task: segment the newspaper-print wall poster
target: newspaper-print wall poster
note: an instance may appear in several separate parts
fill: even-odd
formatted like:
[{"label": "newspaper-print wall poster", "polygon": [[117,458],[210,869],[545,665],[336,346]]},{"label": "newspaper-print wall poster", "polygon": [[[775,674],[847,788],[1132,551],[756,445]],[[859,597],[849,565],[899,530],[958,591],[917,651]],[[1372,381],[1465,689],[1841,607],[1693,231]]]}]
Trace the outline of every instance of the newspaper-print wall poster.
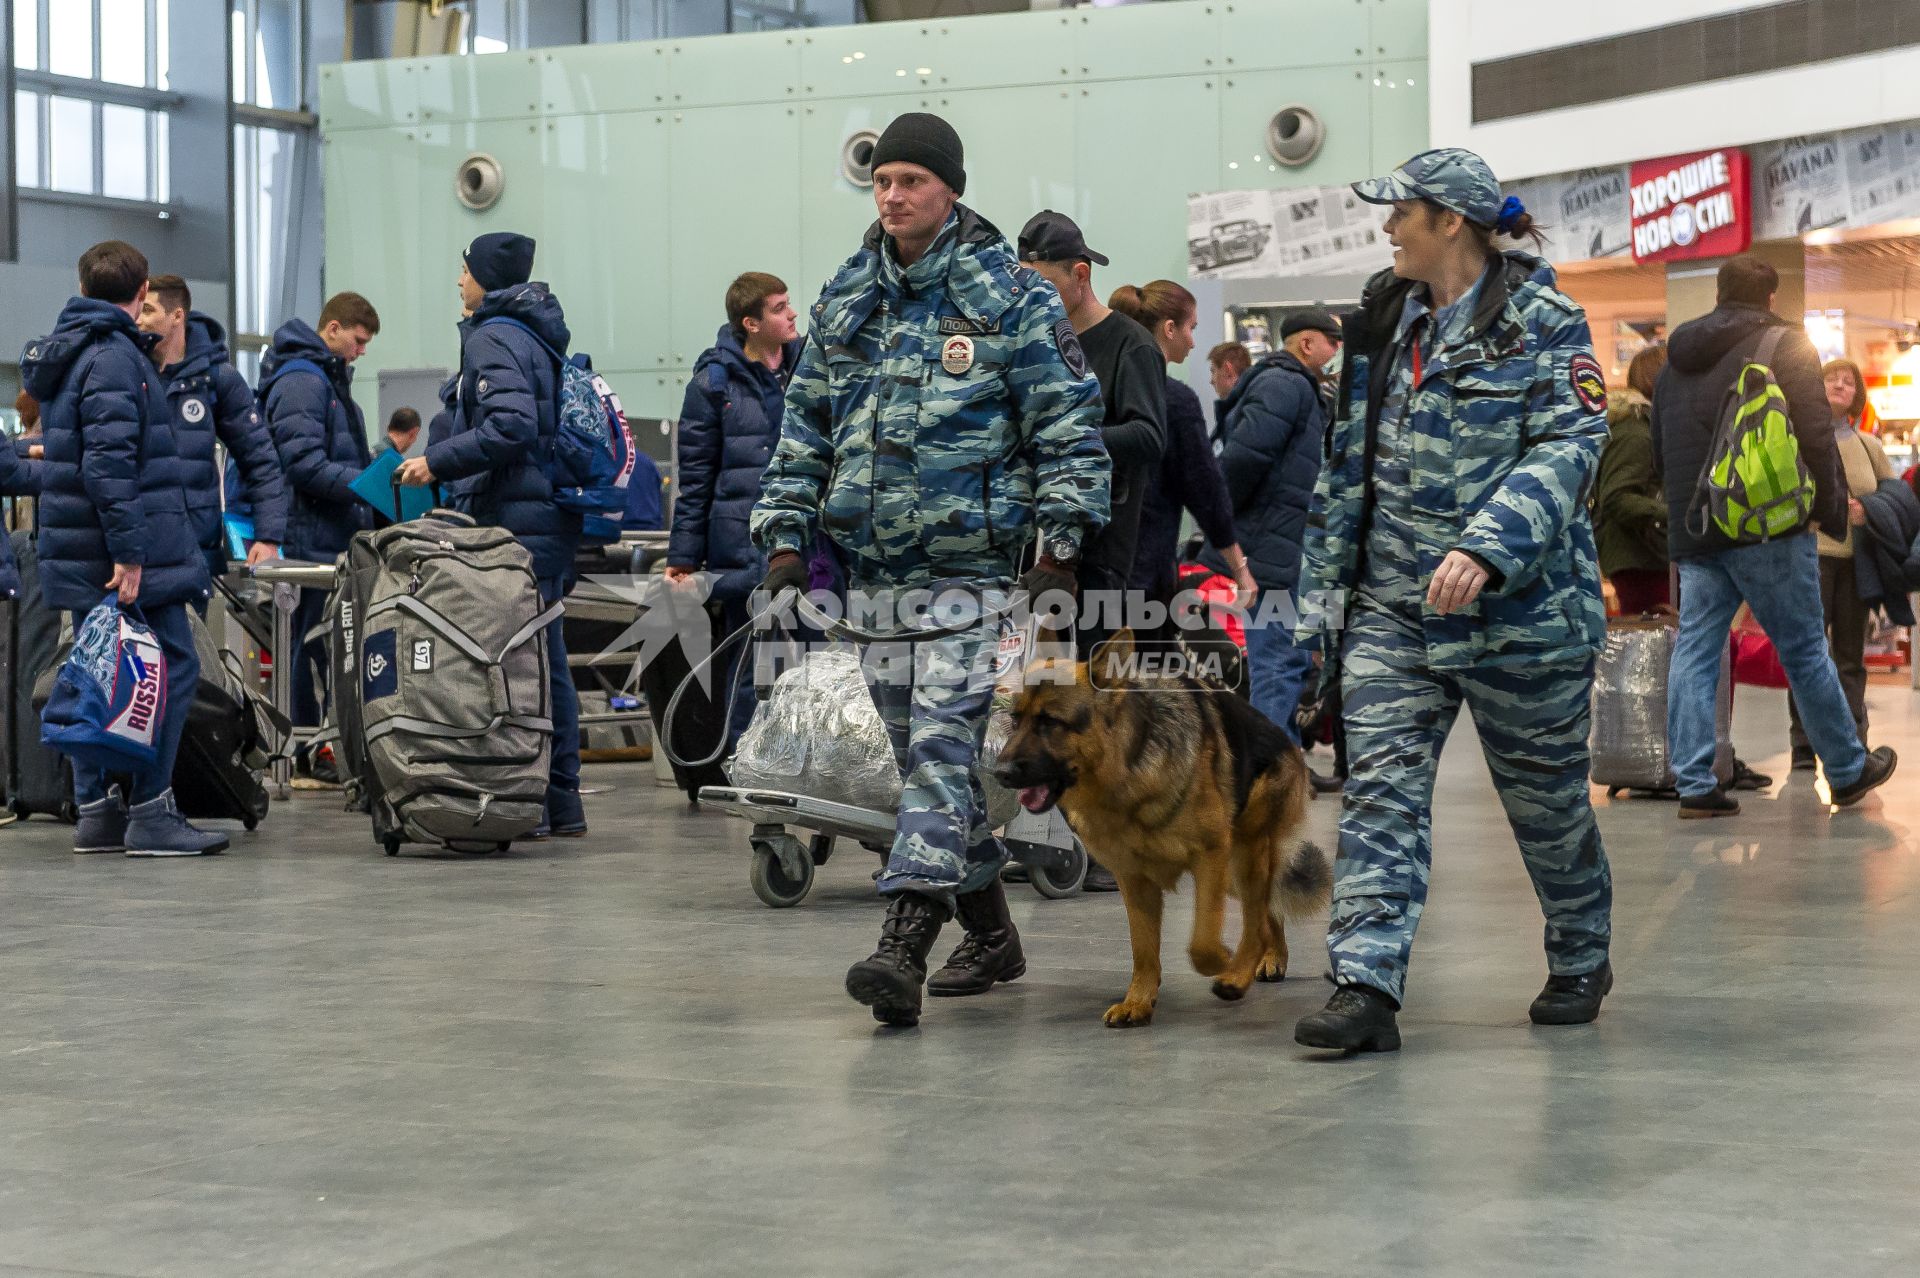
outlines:
[{"label": "newspaper-print wall poster", "polygon": [[1546,256],[1554,262],[1581,261],[1630,255],[1631,245],[1627,166],[1610,166],[1523,180],[1506,185],[1506,194],[1518,196],[1541,224],[1548,237]]},{"label": "newspaper-print wall poster", "polygon": [[1359,200],[1348,187],[1317,187],[1264,191],[1230,192],[1194,197],[1189,201],[1189,270],[1193,278],[1245,278],[1296,275],[1365,274],[1391,263],[1391,250],[1381,229],[1386,210]]},{"label": "newspaper-print wall poster", "polygon": [[1811,230],[1845,224],[1850,214],[1846,176],[1842,161],[1842,135],[1822,134],[1787,139],[1750,148],[1754,185],[1755,239],[1795,238]]},{"label": "newspaper-print wall poster", "polygon": [[1849,192],[1850,221],[1860,226],[1920,216],[1920,124],[1910,123],[1853,131],[1843,135],[1843,156]]}]

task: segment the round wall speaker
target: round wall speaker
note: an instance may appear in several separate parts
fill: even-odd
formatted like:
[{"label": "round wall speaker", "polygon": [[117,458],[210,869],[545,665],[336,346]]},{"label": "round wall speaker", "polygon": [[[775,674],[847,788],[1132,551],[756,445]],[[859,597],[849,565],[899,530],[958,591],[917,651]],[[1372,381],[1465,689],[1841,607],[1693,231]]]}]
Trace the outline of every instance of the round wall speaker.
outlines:
[{"label": "round wall speaker", "polygon": [[491,154],[475,153],[462,160],[456,170],[456,194],[461,203],[467,208],[478,211],[487,209],[497,203],[504,190],[504,175],[499,163]]},{"label": "round wall speaker", "polygon": [[873,184],[871,166],[873,153],[880,136],[875,130],[868,129],[858,131],[849,136],[843,144],[840,161],[841,174],[852,185],[862,188],[871,188]]},{"label": "round wall speaker", "polygon": [[1300,105],[1291,105],[1283,108],[1272,117],[1267,128],[1267,149],[1276,162],[1285,167],[1295,167],[1307,164],[1318,154],[1325,140],[1325,128],[1318,114],[1310,108]]}]

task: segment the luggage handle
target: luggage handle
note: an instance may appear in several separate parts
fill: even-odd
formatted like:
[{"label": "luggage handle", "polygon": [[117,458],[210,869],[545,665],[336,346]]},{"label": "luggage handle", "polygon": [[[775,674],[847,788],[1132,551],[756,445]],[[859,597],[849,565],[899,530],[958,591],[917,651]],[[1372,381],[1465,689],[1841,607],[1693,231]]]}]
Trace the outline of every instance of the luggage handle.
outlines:
[{"label": "luggage handle", "polygon": [[[403,522],[401,497],[402,485],[399,478],[399,469],[397,466],[389,477],[393,503],[393,519],[396,524]],[[433,505],[437,508],[444,504],[444,497],[438,480],[427,485],[432,496]]]}]

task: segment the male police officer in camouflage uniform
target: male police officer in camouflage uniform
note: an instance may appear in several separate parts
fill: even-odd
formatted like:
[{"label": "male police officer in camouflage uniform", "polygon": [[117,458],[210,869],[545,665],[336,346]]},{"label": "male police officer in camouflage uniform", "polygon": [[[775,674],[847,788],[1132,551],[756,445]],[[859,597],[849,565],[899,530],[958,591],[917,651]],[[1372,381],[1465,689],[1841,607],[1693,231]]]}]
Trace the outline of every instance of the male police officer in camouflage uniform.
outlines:
[{"label": "male police officer in camouflage uniform", "polygon": [[958,626],[950,636],[870,648],[863,663],[904,779],[896,836],[879,889],[889,900],[879,948],[847,973],[847,990],[886,1025],[917,1024],[928,953],[943,922],[957,909],[968,935],[929,987],[934,993],[975,994],[1024,973],[1025,964],[998,879],[1006,850],[991,833],[974,767],[985,733],[1004,608],[1022,551],[1037,532],[1042,555],[1020,584],[1032,594],[1073,589],[1080,548],[1108,519],[1109,462],[1099,439],[1099,392],[1055,291],[1020,264],[1001,233],[956,200],[966,186],[961,141],[944,119],[907,113],[888,126],[871,155],[878,219],[858,251],[825,285],[787,395],[781,436],[750,523],[755,541],[769,556],[768,595],[807,583],[800,553],[821,527],[849,561],[851,587],[898,627],[903,593],[928,590],[943,600],[913,627]]},{"label": "male police officer in camouflage uniform", "polygon": [[1296,1041],[1319,1049],[1394,1050],[1409,953],[1428,887],[1432,790],[1438,753],[1463,702],[1472,712],[1491,773],[1545,915],[1549,981],[1529,1013],[1540,1024],[1591,1022],[1609,986],[1610,875],[1588,795],[1589,692],[1605,622],[1592,535],[1583,497],[1606,432],[1604,387],[1581,308],[1556,290],[1553,270],[1537,256],[1493,249],[1493,235],[1533,235],[1531,219],[1475,154],[1449,149],[1420,154],[1389,176],[1354,185],[1361,199],[1394,206],[1386,225],[1396,263],[1367,284],[1359,310],[1347,322],[1341,413],[1309,516],[1303,587],[1323,608],[1316,618],[1341,665],[1350,777],[1345,790],[1329,945],[1338,989],[1325,1009],[1300,1021]]}]

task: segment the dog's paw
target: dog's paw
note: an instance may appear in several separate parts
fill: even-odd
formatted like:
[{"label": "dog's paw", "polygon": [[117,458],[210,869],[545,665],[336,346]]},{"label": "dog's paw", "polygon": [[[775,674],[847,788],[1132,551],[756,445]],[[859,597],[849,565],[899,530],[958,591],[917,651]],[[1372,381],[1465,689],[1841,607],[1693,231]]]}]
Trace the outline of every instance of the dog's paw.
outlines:
[{"label": "dog's paw", "polygon": [[1194,946],[1189,948],[1190,960],[1195,971],[1202,976],[1216,976],[1227,969],[1231,961],[1231,954],[1221,946],[1208,947]]},{"label": "dog's paw", "polygon": [[1124,1000],[1109,1007],[1104,1015],[1104,1024],[1110,1028],[1126,1028],[1144,1026],[1150,1023],[1154,1010],[1153,1004]]},{"label": "dog's paw", "polygon": [[1233,984],[1225,980],[1217,980],[1212,983],[1211,990],[1216,997],[1226,1001],[1237,1001],[1244,997],[1247,991],[1246,987]]},{"label": "dog's paw", "polygon": [[1286,965],[1280,959],[1270,956],[1261,963],[1256,975],[1258,980],[1263,983],[1277,983],[1285,980],[1287,974]]}]

